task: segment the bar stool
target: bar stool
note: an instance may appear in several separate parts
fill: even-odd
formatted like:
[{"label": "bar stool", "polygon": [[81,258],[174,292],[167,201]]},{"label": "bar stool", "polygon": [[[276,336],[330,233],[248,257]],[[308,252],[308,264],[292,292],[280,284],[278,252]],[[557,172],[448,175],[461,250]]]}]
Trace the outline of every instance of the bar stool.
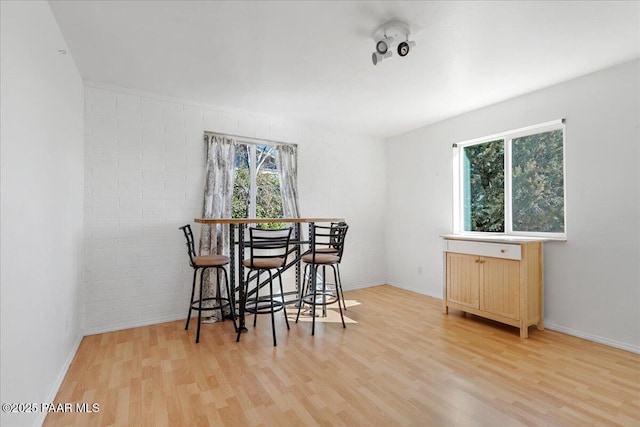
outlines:
[{"label": "bar stool", "polygon": [[[233,295],[230,290],[227,272],[225,266],[229,264],[230,258],[223,255],[196,256],[193,234],[189,224],[179,228],[184,232],[190,264],[194,271],[192,285],[192,289],[188,314],[185,327],[188,331],[192,310],[198,310],[198,323],[195,343],[199,343],[201,324],[202,311],[209,311],[220,310],[220,317],[224,322],[224,316],[223,307],[229,306],[235,330],[238,330],[235,319],[235,311],[233,301]],[[215,297],[202,298],[204,272],[212,268],[216,268],[216,281],[217,291]],[[220,274],[221,270],[223,274],[225,286],[227,293],[227,297],[221,297]],[[200,272],[199,289],[199,293],[197,299],[195,298],[196,280],[199,271]],[[209,307],[203,307],[202,303],[207,301],[215,301],[215,304]]]},{"label": "bar stool", "polygon": [[[337,234],[340,232],[335,226],[347,226],[348,231],[348,226],[345,222],[335,223],[331,222],[331,232],[335,235],[329,239],[329,243],[326,245],[321,244],[317,245],[315,249],[317,254],[325,253],[326,254],[335,254],[339,256],[338,262],[334,265],[338,276],[337,284],[342,303],[343,308],[346,312],[347,309],[341,282],[340,271],[339,267],[340,265],[344,248],[344,243],[340,249],[336,243]],[[310,264],[305,265],[304,277],[306,278]],[[311,253],[313,249],[309,249],[307,253]]]},{"label": "bar stool", "polygon": [[[249,269],[246,276],[243,300],[240,309],[242,317],[245,312],[254,314],[253,326],[256,326],[258,314],[270,314],[271,318],[273,338],[273,344],[277,347],[274,313],[283,310],[287,329],[290,329],[286,311],[281,273],[286,264],[292,228],[273,230],[263,230],[250,227],[250,258],[243,260],[243,265]],[[261,272],[268,272],[269,291],[267,295],[260,296],[260,290],[261,286],[260,277]],[[279,295],[273,293],[273,275],[272,270],[276,270],[279,280],[280,291]],[[249,283],[256,279],[256,287],[252,292],[253,296],[249,298]],[[239,342],[242,330],[238,329],[236,342]]]},{"label": "bar stool", "polygon": [[[338,302],[343,328],[346,328],[342,307],[340,303],[341,280],[337,267],[341,260],[343,252],[345,238],[348,228],[346,222],[327,226],[313,225],[310,251],[302,257],[302,261],[306,263],[305,270],[309,267],[310,275],[306,275],[303,284],[301,301],[298,305],[298,311],[296,319],[297,324],[303,303],[312,306],[312,335],[315,335],[315,328],[316,306],[320,305],[324,308],[328,305]],[[334,274],[335,286],[332,290],[326,282],[326,267],[331,267]],[[323,267],[322,283],[317,284],[318,267]]]}]

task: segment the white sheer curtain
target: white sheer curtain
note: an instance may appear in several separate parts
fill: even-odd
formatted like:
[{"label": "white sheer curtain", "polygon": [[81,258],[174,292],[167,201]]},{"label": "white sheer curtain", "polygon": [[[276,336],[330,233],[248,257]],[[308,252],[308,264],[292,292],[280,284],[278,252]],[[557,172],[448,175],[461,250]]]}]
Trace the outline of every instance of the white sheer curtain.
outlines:
[{"label": "white sheer curtain", "polygon": [[[207,146],[207,159],[202,218],[231,218],[231,212],[233,193],[233,185],[235,166],[235,155],[236,141],[229,137],[210,134],[205,134],[205,142]],[[211,225],[203,225],[201,229],[199,249],[201,255],[224,254],[229,255],[229,226],[217,224],[213,229]],[[216,295],[216,273],[209,275],[210,269],[204,273],[203,296],[208,298]],[[222,292],[226,292],[224,286],[221,286]]]},{"label": "white sheer curtain", "polygon": [[297,173],[297,146],[290,144],[281,144],[276,147],[276,158],[280,181],[280,185],[283,207],[283,216],[289,218],[296,218],[300,217],[298,196]]}]

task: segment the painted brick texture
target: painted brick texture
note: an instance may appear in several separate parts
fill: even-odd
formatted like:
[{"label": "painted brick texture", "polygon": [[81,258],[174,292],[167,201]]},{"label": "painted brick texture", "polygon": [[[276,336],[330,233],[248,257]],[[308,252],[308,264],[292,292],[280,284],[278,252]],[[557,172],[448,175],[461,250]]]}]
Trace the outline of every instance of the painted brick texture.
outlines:
[{"label": "painted brick texture", "polygon": [[[345,135],[310,125],[302,125],[289,120],[220,110],[104,88],[87,87],[85,94],[85,271],[84,330],[88,334],[184,318],[188,307],[192,271],[187,261],[183,236],[177,227],[191,222],[197,239],[199,228],[192,219],[201,216],[205,157],[204,130],[299,144],[299,185],[303,215],[326,216],[339,215],[361,223],[351,234],[361,241],[351,242],[351,250],[362,252],[351,257],[354,273],[345,268],[345,278],[358,287],[384,282],[384,251],[372,255],[370,247],[383,247],[384,175],[384,150],[383,141],[365,137]],[[351,159],[359,155],[365,160],[354,165]],[[379,257],[373,268],[370,261]]]}]

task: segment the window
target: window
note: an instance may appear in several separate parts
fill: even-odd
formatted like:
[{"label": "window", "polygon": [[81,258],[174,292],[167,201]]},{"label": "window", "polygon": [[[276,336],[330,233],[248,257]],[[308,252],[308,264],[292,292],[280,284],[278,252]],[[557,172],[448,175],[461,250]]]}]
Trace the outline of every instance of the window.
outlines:
[{"label": "window", "polygon": [[454,145],[454,231],[466,233],[497,233],[565,238],[564,136],[564,121],[558,121],[483,138]]},{"label": "window", "polygon": [[[283,208],[278,170],[276,160],[276,150],[274,146],[246,143],[237,143],[236,150],[234,188],[232,208],[232,218],[283,218]],[[261,224],[262,228],[273,229],[282,228],[282,222],[272,224]]]}]

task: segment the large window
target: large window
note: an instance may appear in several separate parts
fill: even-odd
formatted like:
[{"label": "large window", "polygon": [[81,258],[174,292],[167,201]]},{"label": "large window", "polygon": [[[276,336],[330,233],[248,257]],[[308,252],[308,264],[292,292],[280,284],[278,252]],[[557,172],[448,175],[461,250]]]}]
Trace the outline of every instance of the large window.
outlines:
[{"label": "large window", "polygon": [[564,125],[561,121],[508,132],[454,145],[454,179],[455,187],[454,226],[455,232],[472,233],[498,233],[555,237],[565,237],[564,134]]},{"label": "large window", "polygon": [[[248,143],[239,143],[236,147],[236,153],[234,187],[232,213],[232,218],[283,218],[283,208],[278,170],[276,160],[276,150],[273,146]],[[262,228],[281,228],[283,224],[261,224]]]}]

